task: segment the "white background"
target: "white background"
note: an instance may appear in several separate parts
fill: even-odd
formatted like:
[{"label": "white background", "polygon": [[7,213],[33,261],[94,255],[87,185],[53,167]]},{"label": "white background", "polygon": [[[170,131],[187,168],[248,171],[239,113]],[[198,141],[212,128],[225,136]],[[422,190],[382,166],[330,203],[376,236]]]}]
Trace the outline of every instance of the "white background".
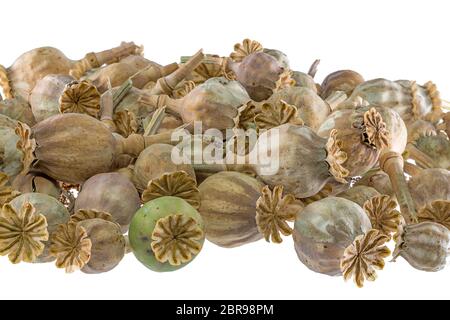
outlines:
[{"label": "white background", "polygon": [[[9,66],[21,53],[36,47],[48,45],[57,47],[74,59],[82,58],[85,53],[115,46],[123,40],[144,44],[146,57],[161,63],[175,62],[182,55],[190,55],[202,47],[206,52],[227,55],[232,51],[233,45],[246,37],[260,41],[265,47],[279,49],[288,54],[293,70],[306,71],[315,58],[322,59],[317,79],[321,80],[332,71],[347,68],[360,72],[365,78],[412,79],[422,83],[433,79],[438,85],[444,98],[450,99],[450,32],[449,4],[445,1],[394,1],[390,0],[364,1],[229,1],[153,1],[131,0],[86,1],[82,0],[64,1],[43,0],[37,1],[8,0],[1,3],[1,25],[0,63]],[[270,245],[263,241],[232,250],[222,249],[207,242],[199,257],[189,266],[177,272],[166,274],[159,274],[148,270],[130,255],[113,271],[104,275],[66,274],[52,265],[11,265],[6,258],[0,258],[0,298],[107,298],[152,299],[277,299],[332,298],[348,299],[383,298],[450,298],[450,273],[448,269],[436,274],[423,273],[411,268],[405,261],[389,263],[376,282],[368,284],[361,290],[339,278],[332,278],[311,272],[297,259],[291,238],[281,245]]]}]

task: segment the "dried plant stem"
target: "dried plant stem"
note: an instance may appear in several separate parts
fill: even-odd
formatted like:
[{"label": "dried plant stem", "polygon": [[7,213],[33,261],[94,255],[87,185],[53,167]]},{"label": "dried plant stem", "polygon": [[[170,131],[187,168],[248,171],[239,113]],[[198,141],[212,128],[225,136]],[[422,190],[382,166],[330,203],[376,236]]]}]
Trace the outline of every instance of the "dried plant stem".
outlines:
[{"label": "dried plant stem", "polygon": [[101,101],[101,115],[100,119],[112,132],[116,132],[116,127],[113,120],[114,108],[114,104],[112,91],[110,79],[108,79],[108,91],[103,94]]},{"label": "dried plant stem", "polygon": [[383,171],[387,173],[390,179],[392,186],[397,198],[400,208],[402,215],[407,219],[414,223],[418,222],[417,221],[417,215],[415,205],[411,195],[409,191],[403,169],[404,167],[404,161],[402,156],[398,153],[391,151],[384,151],[380,157],[380,166]]},{"label": "dried plant stem", "polygon": [[147,137],[156,134],[160,126],[166,115],[165,111],[167,107],[161,107],[163,108],[158,108],[153,115],[149,123],[145,129],[144,136],[145,137]]},{"label": "dried plant stem", "polygon": [[113,95],[113,111],[115,110],[117,106],[118,106],[125,96],[126,96],[133,86],[133,81],[132,83],[131,79],[126,80]]},{"label": "dried plant stem", "polygon": [[318,70],[318,67],[321,61],[320,59],[316,59],[311,66],[308,72],[308,76],[309,75],[313,78],[314,78]]},{"label": "dried plant stem", "polygon": [[148,83],[157,81],[161,78],[169,75],[176,71],[179,67],[178,63],[173,63],[166,66],[159,67],[158,65],[152,64],[145,68],[139,71],[130,78],[134,87],[141,89],[145,87]]},{"label": "dried plant stem", "polygon": [[405,161],[404,166],[404,172],[411,176],[416,176],[420,174],[423,170],[424,169],[422,169],[416,165],[412,163],[408,162]]}]

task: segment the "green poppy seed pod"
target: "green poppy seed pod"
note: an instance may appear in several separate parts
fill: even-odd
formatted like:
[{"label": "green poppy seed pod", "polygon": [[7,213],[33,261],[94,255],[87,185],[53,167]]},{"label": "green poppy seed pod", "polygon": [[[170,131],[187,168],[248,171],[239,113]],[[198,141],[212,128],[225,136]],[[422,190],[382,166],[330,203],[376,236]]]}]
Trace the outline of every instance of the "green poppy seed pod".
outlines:
[{"label": "green poppy seed pod", "polygon": [[348,246],[352,244],[356,237],[364,234],[372,228],[370,220],[362,208],[355,203],[346,199],[333,197],[329,197],[313,203],[304,208],[299,214],[295,223],[293,237],[296,250],[299,258],[308,268],[316,272],[334,276],[342,274],[340,263],[345,250]]},{"label": "green poppy seed pod", "polygon": [[405,226],[400,230],[395,251],[393,255],[395,259],[400,256],[406,260],[410,265],[419,270],[430,272],[436,272],[444,269],[447,263],[447,259],[450,254],[450,230],[440,224],[432,222],[423,222],[423,223]]}]

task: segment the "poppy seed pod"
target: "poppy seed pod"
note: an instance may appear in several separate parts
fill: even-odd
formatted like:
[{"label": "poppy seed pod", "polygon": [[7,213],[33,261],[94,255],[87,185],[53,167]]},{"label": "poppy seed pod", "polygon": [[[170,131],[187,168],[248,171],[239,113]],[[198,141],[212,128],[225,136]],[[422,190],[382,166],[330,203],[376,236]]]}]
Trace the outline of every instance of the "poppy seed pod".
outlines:
[{"label": "poppy seed pod", "polygon": [[416,205],[418,211],[430,204],[436,200],[450,200],[450,171],[443,169],[425,169],[417,175],[412,177],[408,182],[408,187]]},{"label": "poppy seed pod", "polygon": [[321,85],[321,96],[325,99],[330,96],[337,91],[341,91],[345,93],[349,98],[355,88],[359,85],[364,82],[364,78],[358,73],[354,71],[350,70],[341,70],[332,73],[327,76],[323,81]]}]

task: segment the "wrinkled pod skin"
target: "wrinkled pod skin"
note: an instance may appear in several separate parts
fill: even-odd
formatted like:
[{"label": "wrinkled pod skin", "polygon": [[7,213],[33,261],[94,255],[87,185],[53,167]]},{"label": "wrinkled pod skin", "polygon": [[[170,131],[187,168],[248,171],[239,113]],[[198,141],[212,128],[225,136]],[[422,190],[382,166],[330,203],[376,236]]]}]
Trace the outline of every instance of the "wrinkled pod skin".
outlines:
[{"label": "wrinkled pod skin", "polygon": [[438,272],[445,268],[447,264],[447,259],[450,254],[450,230],[444,226],[433,222],[422,222],[424,223],[404,226],[400,232],[395,251],[393,255],[395,259],[400,256],[406,260],[411,266],[419,270],[429,272]]},{"label": "wrinkled pod skin", "polygon": [[[159,220],[168,216],[176,214],[180,214],[188,218],[194,219],[198,227],[202,230],[205,229],[203,220],[199,212],[182,199],[175,197],[161,197],[146,203],[141,209],[137,211],[131,222],[129,232],[129,237],[130,245],[135,256],[143,265],[153,271],[160,272],[168,272],[175,271],[186,266],[195,259],[196,255],[189,261],[176,266],[172,265],[168,262],[159,262],[155,256],[151,246],[152,240],[152,235]],[[202,246],[204,242],[204,233],[199,242]]]},{"label": "wrinkled pod skin", "polygon": [[300,212],[295,223],[293,237],[296,251],[299,258],[307,267],[313,271],[333,276],[338,276],[342,274],[340,266],[340,262],[346,248],[351,244],[357,236],[364,234],[372,228],[371,223],[368,217],[362,208],[354,202],[341,198],[329,197],[312,203]]},{"label": "wrinkled pod skin", "polygon": [[341,104],[339,108],[355,108],[355,103],[361,98],[372,105],[380,106],[394,109],[402,118],[407,123],[408,123],[431,114],[438,107],[429,94],[432,94],[426,86],[420,86],[410,81],[392,81],[384,79],[375,79],[362,83],[356,87],[347,101]]},{"label": "wrinkled pod skin", "polygon": [[82,227],[87,232],[87,238],[92,242],[91,252],[91,256],[88,262],[81,270],[83,272],[89,274],[97,274],[110,271],[116,267],[121,261],[125,255],[126,241],[122,233],[118,224],[100,219],[91,219],[82,221],[77,224],[78,227]]},{"label": "wrinkled pod skin", "polygon": [[124,176],[118,173],[106,173],[96,175],[87,180],[82,186],[75,203],[75,212],[81,209],[90,210],[94,210],[111,214],[115,222],[121,225],[122,231],[126,232],[133,216],[140,207],[141,204],[139,194],[131,181]]},{"label": "wrinkled pod skin", "polygon": [[[258,159],[258,163],[251,165],[263,182],[272,187],[279,185],[284,185],[286,193],[291,193],[298,198],[306,198],[315,195],[324,187],[327,182],[334,180],[333,175],[329,172],[330,168],[327,162],[327,152],[326,145],[328,140],[319,136],[310,128],[306,126],[299,126],[286,124],[267,131],[261,134],[250,156]],[[273,144],[271,140],[277,140]],[[276,156],[268,158],[268,155]],[[264,163],[267,159],[270,163]]]},{"label": "wrinkled pod skin", "polygon": [[344,92],[349,98],[357,86],[364,82],[364,78],[358,73],[354,71],[350,70],[339,70],[328,75],[323,81],[321,85],[321,97],[325,99],[330,96],[333,92],[340,91]]},{"label": "wrinkled pod skin", "polygon": [[[18,212],[25,203],[31,203],[36,210],[36,215],[42,214],[46,219],[48,225],[47,229],[50,236],[57,228],[60,224],[64,224],[68,222],[70,218],[70,214],[63,204],[54,198],[48,195],[39,193],[25,193],[14,199],[10,202],[11,206]],[[46,241],[44,251],[34,262],[39,263],[44,263],[53,261],[54,257],[50,255],[49,248],[50,250],[50,241]]]},{"label": "wrinkled pod skin", "polygon": [[419,211],[426,206],[436,200],[450,200],[450,171],[443,169],[425,169],[418,174],[412,177],[408,182],[408,187],[416,206],[417,210]]},{"label": "wrinkled pod skin", "polygon": [[14,179],[12,183],[12,187],[16,190],[22,193],[30,193],[34,192],[37,193],[46,194],[58,200],[62,192],[62,191],[57,182],[51,178],[41,174],[36,174],[33,173],[25,175],[19,175]]},{"label": "wrinkled pod skin", "polygon": [[201,205],[199,211],[205,223],[206,231],[206,238],[211,242],[219,246],[227,248],[231,248],[240,246],[260,240],[263,236],[258,230],[256,222],[256,202],[261,195],[261,191],[264,185],[254,178],[245,174],[237,172],[220,172],[209,177],[199,186],[201,201]]}]

